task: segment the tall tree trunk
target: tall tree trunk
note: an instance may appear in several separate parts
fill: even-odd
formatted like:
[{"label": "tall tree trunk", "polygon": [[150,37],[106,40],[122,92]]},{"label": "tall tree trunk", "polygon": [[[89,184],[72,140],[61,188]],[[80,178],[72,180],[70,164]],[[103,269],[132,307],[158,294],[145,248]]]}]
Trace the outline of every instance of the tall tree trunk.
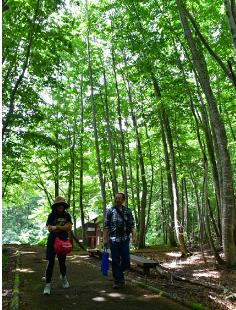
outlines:
[{"label": "tall tree trunk", "polygon": [[189,207],[189,201],[188,196],[187,183],[186,178],[183,179],[184,183],[183,182],[184,186],[184,190],[185,200],[185,205],[184,216],[186,220],[186,225],[185,225],[188,238],[189,236],[190,230],[190,226],[189,222],[190,224],[189,216],[190,218]]},{"label": "tall tree trunk", "polygon": [[5,119],[3,119],[2,134],[2,138],[4,142],[4,137],[8,128],[12,121],[12,118],[14,113],[15,105],[14,107],[16,92],[17,94],[18,89],[20,86],[24,77],[26,69],[27,69],[29,62],[30,52],[32,47],[33,37],[35,31],[37,16],[38,18],[39,4],[39,0],[37,0],[32,25],[29,36],[29,42],[26,49],[26,54],[24,62],[22,67],[22,71],[18,78],[17,79],[15,84],[13,88],[11,89],[10,98],[9,108],[7,113]]},{"label": "tall tree trunk", "polygon": [[83,78],[81,78],[80,83],[81,84],[80,89],[81,114],[80,135],[79,149],[80,151],[80,171],[79,176],[80,174],[79,186],[80,190],[79,197],[79,204],[80,214],[82,229],[82,236],[83,242],[86,246],[87,244],[87,232],[85,224],[84,206],[83,202],[84,186],[84,178],[83,174],[84,168],[84,157],[83,153],[84,135],[84,110],[83,91]]},{"label": "tall tree trunk", "polygon": [[150,217],[152,201],[153,192],[154,178],[154,169],[153,156],[150,141],[150,139],[147,126],[146,124],[145,115],[144,117],[144,112],[142,109],[142,115],[144,122],[146,137],[148,145],[149,161],[150,161],[151,169],[151,177],[150,186],[148,203],[148,207],[147,218],[145,228],[146,226],[145,233],[146,233],[149,226]]},{"label": "tall tree trunk", "polygon": [[116,68],[114,51],[112,46],[111,50],[112,60],[112,66],[114,74],[116,91],[117,97],[117,108],[119,125],[121,144],[122,150],[121,148],[123,175],[123,180],[124,192],[126,196],[126,200],[128,199],[127,182],[127,173],[126,162],[126,158],[125,153],[126,155],[125,142],[124,133],[122,123],[121,107],[120,96],[119,88],[117,78]]},{"label": "tall tree trunk", "polygon": [[204,191],[204,206],[205,210],[206,226],[207,234],[210,245],[215,257],[215,258],[219,264],[223,264],[223,261],[220,256],[215,247],[212,235],[211,230],[209,219],[209,207],[208,188],[208,166],[207,159],[208,158],[204,157],[204,183],[203,187]]},{"label": "tall tree trunk", "polygon": [[202,100],[200,100],[201,107],[200,108],[202,120],[202,124],[206,140],[207,148],[209,157],[211,164],[213,180],[213,183],[215,191],[216,201],[217,211],[218,225],[220,233],[221,233],[221,211],[220,213],[221,207],[221,190],[219,176],[216,160],[215,156],[213,140],[209,124],[207,112]]},{"label": "tall tree trunk", "polygon": [[141,174],[142,188],[142,192],[140,210],[140,222],[139,220],[140,227],[138,245],[139,248],[144,248],[145,246],[145,241],[146,225],[145,221],[146,221],[147,196],[147,185],[145,168],[142,150],[139,134],[138,129],[137,121],[135,115],[135,113],[133,107],[133,102],[132,98],[131,87],[128,79],[127,82],[127,89],[129,104],[132,120],[135,133],[136,144],[137,146],[138,160]]},{"label": "tall tree trunk", "polygon": [[163,120],[161,116],[161,113],[159,113],[160,126],[161,130],[162,141],[165,159],[165,164],[167,181],[168,193],[168,199],[169,217],[168,230],[168,234],[169,242],[171,246],[176,246],[175,233],[174,234],[175,231],[174,208],[173,191],[172,184],[171,169],[169,156],[165,133],[164,128]]},{"label": "tall tree trunk", "polygon": [[92,109],[93,121],[93,126],[95,142],[96,154],[97,163],[99,180],[100,182],[101,195],[102,199],[103,213],[104,218],[105,218],[106,210],[106,199],[105,184],[103,179],[102,168],[101,164],[100,151],[98,137],[97,123],[96,114],[96,110],[94,98],[94,94],[93,75],[91,58],[90,41],[90,37],[89,39],[90,33],[90,23],[87,0],[86,1],[86,7],[87,27],[87,48],[89,79],[90,84],[91,100]]},{"label": "tall tree trunk", "polygon": [[162,117],[166,135],[168,143],[170,155],[171,163],[171,169],[172,185],[173,195],[174,209],[174,213],[175,229],[176,235],[180,248],[183,257],[188,255],[189,252],[186,246],[184,238],[184,232],[180,216],[180,210],[178,192],[177,178],[176,171],[175,157],[174,148],[171,130],[168,118],[163,107],[162,106],[161,113],[161,117]]},{"label": "tall tree trunk", "polygon": [[[202,238],[203,234],[202,231],[202,227],[201,223],[202,217],[201,212],[200,199],[198,191],[198,187],[195,180],[194,174],[192,170],[190,170],[190,177],[193,187],[196,200],[197,210],[197,217],[198,235],[198,241],[199,239],[202,244]],[[192,225],[193,229],[195,226],[193,221]],[[194,220],[194,215],[193,218]]]},{"label": "tall tree trunk", "polygon": [[111,162],[112,178],[112,185],[113,195],[115,198],[115,195],[118,191],[118,187],[116,174],[115,163],[114,153],[112,139],[111,128],[109,112],[108,98],[107,91],[107,83],[105,69],[104,64],[102,64],[103,66],[103,76],[105,91],[105,112],[106,130],[108,139],[109,151],[110,158]]},{"label": "tall tree trunk", "polygon": [[70,205],[72,193],[73,181],[74,176],[75,172],[74,170],[75,168],[75,162],[74,158],[75,154],[75,124],[73,124],[73,133],[72,142],[71,139],[71,135],[69,129],[68,130],[68,140],[70,152],[70,168],[68,184],[67,199],[67,203]]},{"label": "tall tree trunk", "polygon": [[222,219],[222,228],[223,246],[226,263],[228,266],[232,266],[236,265],[236,246],[234,236],[236,229],[236,210],[234,192],[231,162],[227,144],[227,138],[225,128],[219,113],[214,95],[211,88],[207,66],[204,56],[200,48],[196,43],[193,38],[184,9],[183,0],[176,0],[184,33],[192,55],[193,63],[198,74],[200,84],[206,98],[208,105],[210,118],[215,130],[217,145],[219,152],[219,156],[221,163],[223,181],[222,200],[222,206],[223,210]]},{"label": "tall tree trunk", "polygon": [[58,144],[59,139],[58,130],[56,133],[56,152],[55,169],[54,185],[55,189],[55,197],[59,196],[59,148]]},{"label": "tall tree trunk", "polygon": [[[205,136],[207,147],[212,169],[213,181],[215,191],[216,199],[217,210],[218,224],[220,232],[221,232],[221,217],[220,213],[221,207],[221,194],[220,179],[218,171],[217,164],[215,157],[213,138],[210,130],[209,121],[207,113],[199,87],[196,70],[192,64],[197,86],[198,101],[200,105],[201,116],[202,120],[202,125]],[[186,77],[185,71],[178,52],[175,41],[173,39],[173,43],[177,57],[177,62],[183,76],[185,85],[187,89],[190,101],[190,106],[196,123],[196,127],[198,139],[201,149],[202,147],[200,139],[199,126],[198,115],[197,110],[194,104],[194,101],[190,87]],[[186,55],[190,62],[191,64],[191,59]],[[186,49],[185,52],[186,54]]]},{"label": "tall tree trunk", "polygon": [[202,43],[209,53],[213,58],[214,61],[220,66],[224,73],[227,78],[231,81],[234,86],[235,88],[236,86],[236,77],[234,72],[233,71],[231,63],[228,61],[229,68],[227,68],[227,67],[216,52],[214,52],[200,31],[198,26],[195,20],[185,6],[183,9],[184,10],[186,15],[192,24],[194,28],[196,34]]},{"label": "tall tree trunk", "polygon": [[227,17],[228,21],[229,28],[232,38],[233,45],[235,54],[236,54],[236,9],[235,0],[224,0],[224,3]]},{"label": "tall tree trunk", "polygon": [[[158,112],[159,117],[161,134],[164,153],[165,158],[166,174],[167,178],[168,194],[168,198],[169,214],[170,218],[168,228],[168,233],[169,241],[171,246],[176,246],[175,233],[174,235],[175,229],[174,208],[174,204],[173,191],[172,184],[171,169],[169,156],[164,127],[163,119],[161,113],[161,109],[159,109]],[[154,74],[151,74],[151,78],[153,83],[154,90],[157,101],[161,101],[161,94],[159,86],[157,82],[157,80]]]},{"label": "tall tree trunk", "polygon": [[139,181],[140,183],[139,169],[140,171],[139,167],[138,154],[136,154],[136,192],[137,210],[137,214],[138,216],[136,220],[137,228],[138,237],[138,241],[139,243],[140,235],[140,229],[141,213],[141,209],[140,192],[140,186]]},{"label": "tall tree trunk", "polygon": [[[160,181],[160,192],[161,206],[162,218],[161,222],[162,224],[163,240],[164,244],[167,244],[168,231],[168,227],[172,226],[170,225],[166,225],[166,222],[168,222],[168,218],[170,218],[170,215],[168,214],[168,217],[165,211],[164,196],[164,185],[163,174],[163,170],[161,166]],[[157,216],[156,227],[159,221],[158,217]],[[174,229],[172,229],[173,239],[174,237],[174,233],[173,235]],[[174,242],[176,246],[175,238],[174,241]],[[166,212],[168,213],[170,212]]]}]

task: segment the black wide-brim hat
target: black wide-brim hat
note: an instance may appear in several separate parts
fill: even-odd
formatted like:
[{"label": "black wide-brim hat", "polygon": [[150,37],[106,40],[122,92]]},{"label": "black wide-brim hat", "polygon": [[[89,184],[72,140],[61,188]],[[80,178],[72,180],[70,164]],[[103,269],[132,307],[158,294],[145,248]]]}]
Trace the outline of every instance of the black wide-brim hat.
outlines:
[{"label": "black wide-brim hat", "polygon": [[62,205],[66,208],[64,209],[71,207],[67,204],[69,203],[66,203],[65,199],[61,196],[57,196],[55,199],[55,201],[51,206],[52,209],[56,207],[57,206]]}]

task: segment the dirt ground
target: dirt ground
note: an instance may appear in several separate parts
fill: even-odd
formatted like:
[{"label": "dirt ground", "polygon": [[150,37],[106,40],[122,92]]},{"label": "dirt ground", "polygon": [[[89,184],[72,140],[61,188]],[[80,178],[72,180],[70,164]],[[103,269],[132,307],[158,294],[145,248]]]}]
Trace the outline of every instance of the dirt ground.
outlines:
[{"label": "dirt ground", "polygon": [[[151,271],[150,278],[146,281],[150,284],[163,290],[183,301],[190,303],[198,303],[215,310],[224,310],[228,309],[232,310],[236,310],[236,270],[230,270],[216,264],[213,256],[209,252],[205,251],[205,262],[201,252],[196,250],[191,252],[193,255],[185,259],[180,258],[181,254],[176,248],[171,249],[167,248],[163,248],[147,249],[149,248],[136,251],[136,254],[144,257],[158,261],[163,269],[169,272],[170,277],[167,278],[159,276],[161,275],[155,271]],[[182,281],[177,280],[174,276],[181,277]],[[136,271],[134,277],[137,278]],[[135,270],[134,265],[132,270]]]},{"label": "dirt ground", "polygon": [[21,285],[20,290],[20,309],[29,310],[39,310],[53,309],[57,310],[72,309],[77,309],[84,310],[97,308],[95,310],[104,309],[133,309],[131,310],[147,308],[152,309],[166,310],[170,309],[183,310],[188,308],[181,305],[159,295],[143,289],[128,284],[124,289],[116,290],[112,289],[112,280],[111,276],[107,277],[103,277],[100,271],[99,264],[94,262],[94,260],[85,255],[80,255],[75,252],[69,255],[67,261],[67,275],[71,286],[67,289],[62,289],[59,277],[59,271],[57,262],[56,262],[54,271],[52,287],[52,292],[50,296],[43,296],[44,278],[46,262],[44,259],[44,249],[38,247],[26,246],[20,246],[20,259],[21,263],[20,270]]},{"label": "dirt ground", "polygon": [[[96,308],[105,310],[112,307],[116,309],[140,309],[145,306],[151,309],[174,309],[179,310],[187,308],[155,293],[137,287],[132,281],[137,281],[164,291],[181,302],[200,304],[213,310],[236,310],[236,270],[228,270],[217,265],[214,261],[212,255],[205,253],[205,263],[200,252],[194,251],[191,257],[184,259],[180,258],[180,254],[177,249],[161,248],[139,250],[134,254],[159,261],[162,269],[167,271],[169,276],[161,276],[154,268],[148,276],[144,276],[142,270],[133,265],[131,270],[127,275],[127,286],[123,290],[112,290],[112,284],[111,269],[108,277],[102,277],[100,270],[100,263],[99,259],[83,255],[76,251],[69,255],[67,260],[68,276],[71,288],[62,290],[57,261],[55,266],[52,287],[52,293],[49,297],[42,294],[44,285],[44,276],[46,264],[44,249],[39,247],[33,247],[26,245],[20,246],[8,246],[10,255],[8,270],[3,267],[3,309],[8,310],[14,280],[15,254],[17,248],[21,253],[20,275],[21,279],[20,296],[20,309],[53,309],[57,310],[66,309],[91,309]],[[182,277],[181,281],[174,277]]]}]

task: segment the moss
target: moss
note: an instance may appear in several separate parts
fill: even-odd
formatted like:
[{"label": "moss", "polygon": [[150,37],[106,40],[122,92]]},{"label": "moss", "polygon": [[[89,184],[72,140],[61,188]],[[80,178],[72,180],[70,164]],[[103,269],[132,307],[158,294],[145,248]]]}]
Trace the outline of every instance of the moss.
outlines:
[{"label": "moss", "polygon": [[19,308],[19,289],[20,281],[20,277],[19,273],[17,269],[19,266],[19,255],[17,258],[16,269],[14,285],[11,301],[10,308],[10,310],[18,310]]},{"label": "moss", "polygon": [[138,286],[152,291],[159,294],[161,296],[163,296],[171,299],[188,307],[191,309],[196,310],[209,310],[208,308],[201,305],[202,304],[194,303],[190,303],[192,304],[182,301],[178,300],[172,296],[168,293],[157,288],[155,288],[151,286],[145,284],[141,282],[132,280],[131,282],[133,282]]},{"label": "moss", "polygon": [[192,303],[191,305],[190,303],[191,308],[195,310],[209,310],[209,309],[205,307],[200,304],[196,303]]},{"label": "moss", "polygon": [[8,266],[9,262],[9,253],[8,249],[3,247],[2,252],[2,264],[3,270],[6,270]]}]

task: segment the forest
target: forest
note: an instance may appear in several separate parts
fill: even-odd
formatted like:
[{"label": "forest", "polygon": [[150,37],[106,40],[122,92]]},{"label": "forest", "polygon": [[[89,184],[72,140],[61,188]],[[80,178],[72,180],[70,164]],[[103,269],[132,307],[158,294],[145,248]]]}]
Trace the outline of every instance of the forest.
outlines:
[{"label": "forest", "polygon": [[236,106],[235,95],[236,78],[233,69],[235,64],[236,34],[234,8],[230,9],[230,1],[216,1],[214,7],[207,1],[200,3],[177,1],[147,1],[115,1],[67,2],[55,1],[53,5],[42,1],[8,1],[9,10],[3,11],[3,124],[2,131],[3,153],[3,226],[10,221],[15,230],[3,229],[3,238],[15,238],[19,237],[18,224],[26,239],[34,240],[40,237],[38,232],[27,237],[28,232],[45,220],[47,211],[53,200],[60,193],[67,197],[74,219],[79,218],[84,222],[87,212],[91,209],[104,214],[108,204],[112,203],[115,192],[122,191],[127,194],[129,207],[134,211],[138,234],[138,247],[143,247],[147,244],[169,243],[173,245],[178,243],[183,254],[187,254],[187,242],[209,243],[213,250],[223,245],[226,263],[233,266],[236,262],[236,250],[234,236],[236,223],[234,187]]},{"label": "forest", "polygon": [[90,212],[94,212],[99,216],[101,224],[107,208],[113,204],[115,192],[124,192],[135,219],[137,234],[137,249],[161,245],[178,246],[182,258],[191,255],[192,247],[197,247],[201,252],[210,251],[218,264],[233,269],[236,265],[236,199],[235,192],[236,160],[236,6],[234,0],[197,1],[187,0],[57,0],[53,1],[37,0],[4,0],[2,4],[3,19],[2,58],[2,171],[2,243],[20,243],[39,244],[45,241],[46,235],[45,222],[55,196],[63,195],[70,205],[70,212],[73,218],[75,235],[77,221],[81,220],[83,232],[83,243],[87,242],[85,223]]}]

